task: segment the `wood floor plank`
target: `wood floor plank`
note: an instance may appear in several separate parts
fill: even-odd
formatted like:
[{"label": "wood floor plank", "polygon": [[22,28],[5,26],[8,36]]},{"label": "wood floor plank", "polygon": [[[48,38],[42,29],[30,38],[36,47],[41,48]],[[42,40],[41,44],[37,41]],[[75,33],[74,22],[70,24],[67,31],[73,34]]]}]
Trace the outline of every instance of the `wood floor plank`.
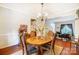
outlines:
[{"label": "wood floor plank", "polygon": [[19,44],[12,46],[1,49],[0,50],[0,55],[8,55],[20,50],[21,48]]}]

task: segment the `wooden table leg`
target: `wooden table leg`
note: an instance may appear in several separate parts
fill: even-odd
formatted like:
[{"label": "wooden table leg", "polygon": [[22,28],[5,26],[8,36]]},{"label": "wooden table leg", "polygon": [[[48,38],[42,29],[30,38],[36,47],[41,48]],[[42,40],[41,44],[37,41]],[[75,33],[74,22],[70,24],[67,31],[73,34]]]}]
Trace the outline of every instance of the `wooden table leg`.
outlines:
[{"label": "wooden table leg", "polygon": [[42,51],[41,46],[38,46],[38,55],[42,55],[43,54]]}]

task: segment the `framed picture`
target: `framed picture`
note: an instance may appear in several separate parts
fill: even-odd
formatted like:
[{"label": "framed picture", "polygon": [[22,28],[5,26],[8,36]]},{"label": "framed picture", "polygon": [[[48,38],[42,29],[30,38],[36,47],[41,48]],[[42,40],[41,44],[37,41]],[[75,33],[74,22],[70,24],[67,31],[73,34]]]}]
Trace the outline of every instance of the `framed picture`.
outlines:
[{"label": "framed picture", "polygon": [[36,19],[31,19],[31,31],[36,31]]}]

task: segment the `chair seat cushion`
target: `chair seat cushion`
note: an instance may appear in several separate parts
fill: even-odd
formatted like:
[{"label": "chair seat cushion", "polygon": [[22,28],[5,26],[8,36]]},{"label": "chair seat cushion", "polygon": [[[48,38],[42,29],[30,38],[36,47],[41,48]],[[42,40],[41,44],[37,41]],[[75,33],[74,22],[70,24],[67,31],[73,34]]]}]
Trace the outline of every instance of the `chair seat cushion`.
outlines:
[{"label": "chair seat cushion", "polygon": [[50,49],[50,45],[46,44],[47,45],[43,45],[42,48],[45,50],[49,50]]},{"label": "chair seat cushion", "polygon": [[27,50],[29,54],[33,54],[33,53],[37,52],[37,50],[34,46],[30,45],[28,45],[27,48]]}]

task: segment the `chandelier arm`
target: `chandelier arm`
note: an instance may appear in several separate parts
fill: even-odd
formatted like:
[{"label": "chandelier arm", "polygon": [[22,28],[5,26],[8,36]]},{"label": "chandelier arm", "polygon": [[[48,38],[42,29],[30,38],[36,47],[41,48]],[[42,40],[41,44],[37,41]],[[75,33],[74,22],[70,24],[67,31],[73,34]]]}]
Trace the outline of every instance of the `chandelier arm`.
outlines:
[{"label": "chandelier arm", "polygon": [[41,3],[41,17],[42,17],[41,21],[43,21],[43,11],[44,3]]}]

